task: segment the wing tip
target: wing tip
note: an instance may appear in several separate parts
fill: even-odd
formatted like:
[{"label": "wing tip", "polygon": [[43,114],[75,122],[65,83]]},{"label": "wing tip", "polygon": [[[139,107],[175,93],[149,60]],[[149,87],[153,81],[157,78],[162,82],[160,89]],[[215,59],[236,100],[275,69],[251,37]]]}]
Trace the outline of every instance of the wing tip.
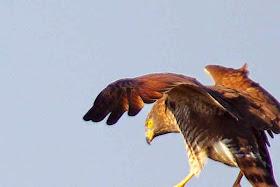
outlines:
[{"label": "wing tip", "polygon": [[90,121],[91,119],[90,115],[87,113],[83,116],[83,120],[86,121]]},{"label": "wing tip", "polygon": [[95,107],[91,107],[88,111],[83,117],[84,122],[85,121],[89,121],[93,119],[93,108]]}]

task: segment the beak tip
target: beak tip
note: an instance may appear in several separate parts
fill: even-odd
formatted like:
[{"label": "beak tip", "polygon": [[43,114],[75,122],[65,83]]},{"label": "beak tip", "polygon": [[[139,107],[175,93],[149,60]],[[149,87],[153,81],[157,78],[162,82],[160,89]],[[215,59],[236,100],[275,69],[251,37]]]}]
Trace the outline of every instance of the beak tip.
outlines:
[{"label": "beak tip", "polygon": [[151,131],[146,132],[146,142],[150,145],[154,137],[154,134],[153,130]]},{"label": "beak tip", "polygon": [[146,138],[146,140],[147,144],[151,145],[151,142],[149,138]]}]

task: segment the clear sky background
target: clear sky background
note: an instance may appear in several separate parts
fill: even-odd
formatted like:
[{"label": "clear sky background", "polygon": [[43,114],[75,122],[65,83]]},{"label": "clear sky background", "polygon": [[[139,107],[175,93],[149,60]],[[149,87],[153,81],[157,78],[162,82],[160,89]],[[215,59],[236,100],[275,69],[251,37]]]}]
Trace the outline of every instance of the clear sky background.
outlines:
[{"label": "clear sky background", "polygon": [[[121,78],[132,77],[157,72],[173,72],[195,77],[204,84],[213,84],[212,80],[203,70],[207,64],[218,64],[238,68],[248,61],[251,78],[258,82],[277,98],[280,99],[279,73],[280,63],[280,1],[189,1],[115,0],[60,0],[1,0],[0,5],[0,83],[1,87],[0,98],[1,103],[0,160],[0,186],[41,187],[49,186],[88,187],[169,187],[180,181],[189,171],[187,157],[183,141],[179,134],[168,134],[155,139],[149,147],[145,140],[144,122],[151,105],[147,105],[137,117],[129,117],[125,114],[115,126],[106,126],[105,121],[97,124],[82,121],[82,117],[91,106],[98,93],[111,82]],[[238,174],[238,169],[228,167],[220,163],[209,160],[199,178],[194,178],[186,185],[195,187],[231,186]],[[275,177],[280,182],[280,136],[272,140],[270,151],[274,166]],[[250,185],[243,178],[242,183],[245,187]]]}]

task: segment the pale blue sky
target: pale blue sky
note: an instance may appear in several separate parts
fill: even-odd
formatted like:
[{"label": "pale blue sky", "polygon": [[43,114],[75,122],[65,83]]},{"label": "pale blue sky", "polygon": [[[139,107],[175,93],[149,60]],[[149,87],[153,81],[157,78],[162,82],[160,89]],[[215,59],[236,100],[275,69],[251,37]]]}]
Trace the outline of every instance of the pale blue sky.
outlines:
[{"label": "pale blue sky", "polygon": [[[204,84],[213,84],[212,80],[203,70],[204,66],[211,64],[221,64],[225,66],[240,67],[247,61],[249,65],[250,77],[258,82],[280,100],[279,78],[280,58],[280,1],[194,1],[108,0],[97,1],[93,0],[68,1],[48,0],[1,0],[0,5],[0,64],[1,105],[0,158],[0,186],[41,187],[49,186],[118,187],[128,186],[133,187],[169,187],[180,181],[189,171],[186,153],[182,138],[177,134],[164,135],[154,140],[151,146],[147,145],[145,139],[144,124],[146,116],[151,106],[146,106],[138,116],[132,118],[124,115],[117,125],[108,127],[103,121],[97,124],[83,122],[82,117],[92,104],[95,97],[108,84],[117,79],[157,72],[175,72],[195,77]],[[187,186],[205,187],[212,186],[231,186],[238,173],[238,169],[228,167],[218,162],[208,161],[199,178],[193,178]],[[271,141],[270,153],[274,164],[275,177],[280,182],[280,135]],[[243,178],[243,186],[250,186]]]}]

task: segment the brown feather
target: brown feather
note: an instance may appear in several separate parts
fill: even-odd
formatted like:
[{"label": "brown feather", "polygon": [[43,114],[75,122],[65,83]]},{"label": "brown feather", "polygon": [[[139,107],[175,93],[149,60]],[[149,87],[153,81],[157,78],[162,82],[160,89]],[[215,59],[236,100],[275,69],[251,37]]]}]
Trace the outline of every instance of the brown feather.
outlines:
[{"label": "brown feather", "polygon": [[238,164],[238,166],[244,174],[245,176],[254,187],[277,187],[277,185],[273,175],[272,166],[269,154],[267,148],[265,144],[264,136],[263,132],[257,130],[253,130],[254,137],[251,138],[253,139],[247,140],[239,138],[237,139],[240,148],[235,155],[235,158]]},{"label": "brown feather", "polygon": [[127,89],[128,100],[129,106],[128,114],[129,116],[133,116],[137,115],[144,106],[144,103],[140,96],[139,96],[135,90],[131,89]]},{"label": "brown feather", "polygon": [[227,87],[232,88],[240,92],[245,95],[258,104],[265,116],[269,118],[271,122],[271,126],[268,128],[275,133],[280,133],[280,105],[278,101],[267,91],[257,83],[252,80],[248,77],[249,72],[247,69],[247,63],[242,68],[238,69],[229,68],[217,65],[209,65],[204,68],[211,76],[214,80],[216,85],[222,85]]}]

